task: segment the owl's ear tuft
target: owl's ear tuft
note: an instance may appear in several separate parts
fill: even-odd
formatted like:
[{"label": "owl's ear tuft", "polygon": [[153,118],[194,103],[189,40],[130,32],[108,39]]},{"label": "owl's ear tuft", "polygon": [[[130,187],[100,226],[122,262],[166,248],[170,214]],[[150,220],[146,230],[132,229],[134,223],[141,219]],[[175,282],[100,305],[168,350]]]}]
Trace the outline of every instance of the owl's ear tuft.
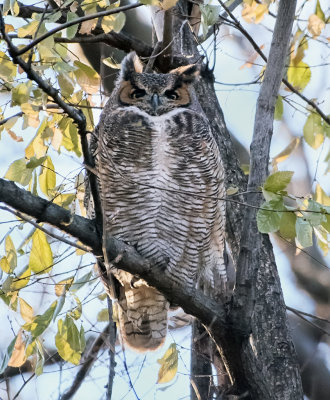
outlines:
[{"label": "owl's ear tuft", "polygon": [[200,75],[201,67],[200,65],[196,64],[189,64],[191,65],[182,66],[170,71],[171,74],[175,74],[181,77],[182,81],[186,83],[191,83],[195,81],[198,77]]},{"label": "owl's ear tuft", "polygon": [[121,75],[124,80],[130,80],[130,77],[132,73],[142,73],[143,71],[143,65],[141,61],[135,52],[130,52],[123,60],[121,64]]}]

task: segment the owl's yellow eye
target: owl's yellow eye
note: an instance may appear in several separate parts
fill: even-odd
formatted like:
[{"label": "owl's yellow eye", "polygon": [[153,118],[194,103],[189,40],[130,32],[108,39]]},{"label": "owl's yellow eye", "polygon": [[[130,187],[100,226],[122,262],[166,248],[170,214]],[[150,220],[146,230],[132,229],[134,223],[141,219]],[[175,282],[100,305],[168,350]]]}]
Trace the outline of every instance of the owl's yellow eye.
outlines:
[{"label": "owl's yellow eye", "polygon": [[138,89],[134,89],[130,96],[131,98],[136,99],[144,97],[146,95],[146,91],[144,89],[136,88]]},{"label": "owl's yellow eye", "polygon": [[164,93],[166,97],[172,100],[177,100],[179,98],[179,94],[174,90],[166,90],[165,93]]}]

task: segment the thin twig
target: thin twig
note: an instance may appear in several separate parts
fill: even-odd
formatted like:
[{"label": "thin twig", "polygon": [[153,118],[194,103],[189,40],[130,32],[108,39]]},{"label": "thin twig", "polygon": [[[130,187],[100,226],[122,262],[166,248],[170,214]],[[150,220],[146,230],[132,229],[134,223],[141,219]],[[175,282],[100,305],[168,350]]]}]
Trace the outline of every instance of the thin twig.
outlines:
[{"label": "thin twig", "polygon": [[0,209],[11,213],[15,215],[19,218],[29,223],[38,229],[57,240],[58,240],[71,246],[84,251],[86,252],[90,252],[92,250],[89,248],[70,241],[62,236],[56,234],[45,228],[41,226],[36,222],[28,218],[21,213],[15,210],[13,210],[7,207],[0,206]]},{"label": "thin twig", "polygon": [[296,314],[300,314],[305,316],[310,317],[319,321],[328,323],[329,324],[330,324],[330,320],[323,318],[317,316],[300,310],[293,308],[289,306],[286,306],[287,310],[288,310]]},{"label": "thin twig", "polygon": [[[240,23],[230,10],[221,0],[217,0],[231,18],[233,22],[232,23],[247,39],[251,44],[255,51],[260,55],[263,60],[267,63],[267,58],[258,45],[251,36]],[[287,80],[283,78],[282,81],[290,90],[304,100],[308,104],[316,110],[319,115],[323,118],[325,122],[330,125],[330,119],[313,101],[309,99],[301,93],[291,84]],[[224,17],[220,16],[221,19],[226,20]]]},{"label": "thin twig", "polygon": [[65,23],[58,26],[47,32],[31,42],[31,43],[18,51],[16,55],[19,56],[23,54],[38,44],[42,41],[58,32],[67,28],[83,22],[98,18],[115,14],[136,8],[143,5],[140,3],[136,3],[134,4],[128,5],[92,14],[87,15]]},{"label": "thin twig", "polygon": [[[289,310],[300,318],[305,321],[310,325],[319,330],[324,334],[328,336],[330,336],[330,332],[327,331],[321,327],[311,321],[307,318],[303,316],[301,312],[295,310],[295,309],[292,308]],[[288,306],[287,308],[289,309]]]}]

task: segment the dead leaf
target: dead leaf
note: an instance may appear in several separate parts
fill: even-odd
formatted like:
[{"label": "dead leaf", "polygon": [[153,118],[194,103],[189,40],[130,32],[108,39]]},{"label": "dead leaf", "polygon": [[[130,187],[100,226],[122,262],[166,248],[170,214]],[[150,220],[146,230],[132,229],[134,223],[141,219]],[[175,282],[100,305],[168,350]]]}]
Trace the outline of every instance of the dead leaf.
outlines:
[{"label": "dead leaf", "polygon": [[313,14],[309,17],[308,22],[308,30],[314,38],[319,36],[321,33],[321,32],[325,26],[325,22],[318,16],[315,14]]}]

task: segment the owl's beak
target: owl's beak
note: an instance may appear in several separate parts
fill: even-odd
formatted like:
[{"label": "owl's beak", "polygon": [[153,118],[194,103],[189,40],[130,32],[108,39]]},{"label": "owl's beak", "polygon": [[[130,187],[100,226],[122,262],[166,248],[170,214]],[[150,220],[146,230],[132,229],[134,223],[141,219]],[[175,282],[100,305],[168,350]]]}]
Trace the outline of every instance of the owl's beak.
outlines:
[{"label": "owl's beak", "polygon": [[160,103],[159,95],[156,93],[154,93],[151,97],[151,104],[155,112],[158,107],[159,107]]}]

